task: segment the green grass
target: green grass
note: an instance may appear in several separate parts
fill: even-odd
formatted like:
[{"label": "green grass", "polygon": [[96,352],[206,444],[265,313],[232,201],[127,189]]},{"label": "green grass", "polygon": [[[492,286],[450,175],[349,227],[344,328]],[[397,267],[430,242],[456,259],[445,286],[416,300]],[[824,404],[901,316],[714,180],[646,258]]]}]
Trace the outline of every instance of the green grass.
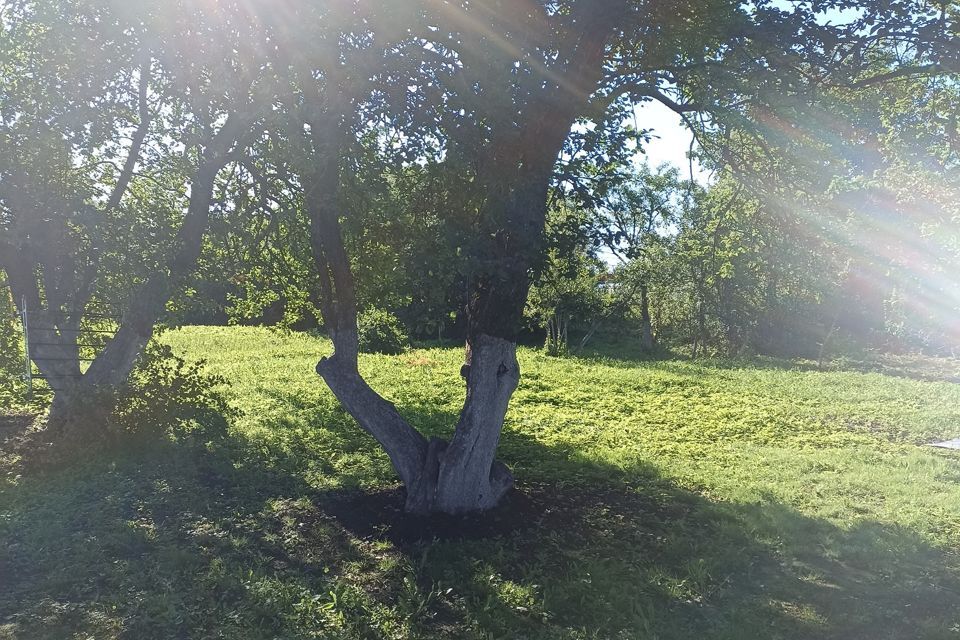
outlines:
[{"label": "green grass", "polygon": [[[495,539],[393,545],[387,536],[367,535],[329,507],[347,489],[376,493],[397,486],[387,459],[341,410],[312,371],[316,360],[331,347],[322,339],[247,328],[191,328],[166,334],[162,339],[190,358],[206,358],[209,370],[230,380],[226,395],[241,412],[226,440],[201,449],[174,442],[99,456],[67,468],[8,476],[0,487],[0,638],[625,638],[960,638],[960,455],[921,446],[932,440],[960,436],[960,385],[878,373],[818,372],[765,363],[551,359],[529,349],[519,353],[524,377],[508,414],[500,455],[515,471],[520,489],[539,506],[528,526]],[[364,356],[361,365],[370,382],[419,427],[432,434],[449,434],[463,396],[459,348],[414,350],[398,357]]]}]

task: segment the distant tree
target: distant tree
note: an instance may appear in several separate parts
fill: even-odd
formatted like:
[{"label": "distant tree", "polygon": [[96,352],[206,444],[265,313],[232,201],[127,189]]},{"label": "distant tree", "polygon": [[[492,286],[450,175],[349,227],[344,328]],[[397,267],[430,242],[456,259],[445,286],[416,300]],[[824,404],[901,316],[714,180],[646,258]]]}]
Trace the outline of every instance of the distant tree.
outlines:
[{"label": "distant tree", "polygon": [[611,302],[611,313],[620,314],[635,305],[639,305],[640,339],[642,350],[651,351],[654,347],[654,334],[650,310],[650,293],[653,282],[661,278],[661,257],[672,241],[685,202],[696,187],[681,181],[677,168],[661,167],[653,171],[646,165],[642,165],[625,178],[615,183],[596,204],[590,230],[592,237],[613,260],[618,265],[615,300]]},{"label": "distant tree", "polygon": [[960,283],[955,275],[960,269],[960,140],[957,123],[960,94],[955,77],[900,77],[860,92],[857,96],[845,96],[850,109],[856,114],[861,135],[871,141],[863,155],[870,160],[870,169],[837,189],[835,208],[846,215],[845,238],[854,250],[849,257],[852,265],[868,278],[854,283],[875,302],[872,326],[891,348],[921,349],[934,353],[952,353],[960,346]]},{"label": "distant tree", "polygon": [[[924,348],[949,351],[949,341],[956,342],[957,286],[947,274],[955,271],[957,229],[954,215],[958,180],[954,117],[957,102],[955,65],[947,55],[951,47],[932,35],[955,24],[956,13],[945,9],[941,14],[919,11],[908,20],[902,15],[883,25],[870,25],[870,32],[880,34],[859,54],[862,64],[856,74],[837,73],[814,92],[773,102],[758,117],[718,121],[698,128],[698,138],[713,167],[729,186],[739,185],[748,207],[728,219],[742,234],[736,277],[723,278],[724,302],[749,313],[727,314],[723,323],[762,351],[815,354],[839,334],[855,337],[860,346]],[[748,283],[746,261],[753,260],[754,284]]]},{"label": "distant tree", "polygon": [[[950,161],[933,168],[948,157],[952,129],[950,87],[955,87],[960,67],[955,33],[960,15],[954,3],[903,2],[892,5],[866,2],[830,5],[852,9],[840,40],[828,34],[828,15],[803,16],[800,10],[781,12],[784,26],[814,19],[810,26],[836,45],[834,63],[815,53],[797,64],[804,76],[746,73],[757,82],[753,92],[721,81],[731,93],[727,106],[706,116],[680,112],[695,134],[708,164],[729,180],[739,183],[748,199],[756,203],[758,230],[765,236],[752,257],[767,273],[763,303],[742,301],[758,322],[747,329],[763,335],[764,348],[778,348],[803,332],[802,343],[827,341],[841,327],[878,347],[885,327],[885,309],[913,307],[918,324],[945,326],[950,286],[940,274],[951,271],[944,244],[933,240],[934,226],[949,238],[950,180]],[[727,293],[742,294],[746,288],[733,289],[736,278],[723,278]],[[692,96],[709,85],[689,86]],[[767,3],[761,10],[777,11]],[[740,322],[731,317],[729,328]]]},{"label": "distant tree", "polygon": [[526,305],[525,316],[536,328],[546,330],[545,350],[550,355],[564,355],[569,352],[570,326],[583,332],[604,313],[605,297],[601,287],[601,282],[607,271],[605,264],[593,254],[589,239],[585,232],[587,214],[568,199],[557,198],[550,208],[546,222],[545,240],[548,247],[546,257],[534,274]]}]

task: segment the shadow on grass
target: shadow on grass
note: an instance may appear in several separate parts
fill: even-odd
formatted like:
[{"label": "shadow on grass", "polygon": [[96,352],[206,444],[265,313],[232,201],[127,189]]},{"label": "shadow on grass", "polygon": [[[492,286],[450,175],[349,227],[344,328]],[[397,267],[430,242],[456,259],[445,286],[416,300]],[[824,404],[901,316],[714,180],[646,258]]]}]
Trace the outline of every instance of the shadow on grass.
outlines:
[{"label": "shadow on grass", "polygon": [[[754,504],[716,502],[674,484],[647,465],[622,470],[584,459],[575,449],[547,446],[515,430],[504,433],[502,455],[507,463],[524,469],[532,459],[549,472],[519,478],[519,488],[503,508],[480,519],[416,521],[401,513],[402,493],[395,485],[369,491],[320,489],[314,475],[332,472],[330,461],[316,461],[317,441],[280,415],[268,427],[284,430],[281,447],[233,437],[204,448],[170,443],[27,477],[0,493],[0,638],[299,638],[476,637],[581,638],[954,638],[959,592],[957,559],[927,544],[911,530],[870,521],[845,530],[768,498]],[[278,396],[336,442],[358,454],[374,455],[374,443],[335,410],[312,408]],[[417,424],[452,425],[455,415],[403,405],[399,409]]]},{"label": "shadow on grass", "polygon": [[0,446],[7,450],[15,447],[17,440],[24,438],[34,425],[36,418],[33,414],[25,413],[0,413]]},{"label": "shadow on grass", "polygon": [[833,357],[822,365],[811,359],[794,358],[766,355],[757,355],[748,357],[706,358],[697,359],[663,348],[647,353],[634,346],[599,345],[596,347],[575,351],[569,356],[572,360],[590,364],[603,364],[619,368],[652,367],[669,370],[680,375],[696,375],[697,368],[720,370],[739,370],[746,369],[815,372],[850,372],[867,374],[872,373],[918,381],[960,383],[960,359],[919,355],[897,355],[880,353]]}]

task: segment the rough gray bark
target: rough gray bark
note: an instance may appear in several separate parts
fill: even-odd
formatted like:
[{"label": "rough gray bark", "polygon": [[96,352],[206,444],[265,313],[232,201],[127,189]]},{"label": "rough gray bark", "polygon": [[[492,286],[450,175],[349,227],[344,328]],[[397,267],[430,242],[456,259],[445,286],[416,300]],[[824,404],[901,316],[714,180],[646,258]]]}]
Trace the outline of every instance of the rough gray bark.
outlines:
[{"label": "rough gray bark", "polygon": [[[343,406],[365,431],[372,435],[383,446],[404,485],[412,488],[419,480],[427,454],[428,444],[426,439],[402,418],[394,405],[375,392],[360,375],[357,366],[356,352],[348,348],[337,348],[333,356],[321,360],[317,365],[316,370]],[[356,344],[357,338],[355,329],[352,335],[337,334],[335,344]]]},{"label": "rough gray bark", "polygon": [[407,488],[406,511],[422,514],[434,512],[457,514],[488,510],[496,506],[513,485],[513,477],[505,465],[494,458],[509,401],[519,382],[519,367],[516,357],[516,346],[513,342],[488,336],[481,336],[470,345],[470,361],[467,371],[467,397],[452,440],[448,443],[438,438],[428,441],[401,416],[394,405],[372,390],[358,373],[353,363],[337,354],[318,363],[317,371],[343,406],[357,421],[360,426],[377,440],[387,453],[399,477]]},{"label": "rough gray bark", "polygon": [[505,465],[494,460],[510,399],[519,384],[520,374],[515,342],[484,335],[480,335],[471,342],[471,360],[467,378],[467,396],[454,436],[440,458],[435,507],[444,513],[462,513],[493,508],[513,485],[513,477]]}]

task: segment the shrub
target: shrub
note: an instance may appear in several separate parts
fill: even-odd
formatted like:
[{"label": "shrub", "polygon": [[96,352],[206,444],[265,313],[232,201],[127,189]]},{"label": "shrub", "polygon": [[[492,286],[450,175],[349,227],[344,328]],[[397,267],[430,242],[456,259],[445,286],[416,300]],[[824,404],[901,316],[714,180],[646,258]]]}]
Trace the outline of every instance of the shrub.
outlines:
[{"label": "shrub", "polygon": [[16,310],[7,291],[0,289],[0,407],[13,408],[25,402],[25,386],[22,378],[24,365],[21,332],[16,315]]},{"label": "shrub", "polygon": [[403,352],[409,344],[409,339],[401,323],[397,317],[389,312],[381,309],[371,308],[361,313],[358,318],[359,342],[360,351],[367,353],[381,353],[391,355],[395,355]]},{"label": "shrub", "polygon": [[128,385],[115,393],[113,414],[110,419],[110,430],[116,435],[132,435],[149,438],[170,438],[208,441],[224,438],[229,422],[237,412],[230,407],[218,388],[226,383],[226,379],[203,372],[203,362],[189,363],[174,354],[169,346],[151,342],[141,357]]}]

